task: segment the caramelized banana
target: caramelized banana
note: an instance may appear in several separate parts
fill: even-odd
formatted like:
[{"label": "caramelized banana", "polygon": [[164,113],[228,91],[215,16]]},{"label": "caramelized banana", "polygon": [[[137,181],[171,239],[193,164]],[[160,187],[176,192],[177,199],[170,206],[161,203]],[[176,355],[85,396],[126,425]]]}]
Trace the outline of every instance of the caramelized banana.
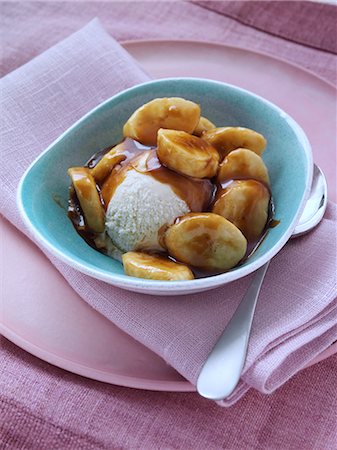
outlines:
[{"label": "caramelized banana", "polygon": [[145,104],[136,110],[124,125],[123,132],[124,136],[132,138],[140,142],[145,145],[155,146],[157,142],[157,133],[160,128],[179,130],[184,131],[191,134],[199,122],[200,114],[200,106],[193,102],[177,97],[172,98],[157,98]]},{"label": "caramelized banana", "polygon": [[158,132],[158,140],[157,155],[160,162],[169,168],[181,174],[197,178],[212,178],[217,172],[219,160],[219,154],[209,143],[198,137],[189,134],[183,131],[160,129]]},{"label": "caramelized banana", "polygon": [[114,167],[121,162],[126,159],[125,148],[124,142],[117,145],[104,155],[100,161],[95,165],[95,167],[90,170],[91,174],[97,183],[101,183],[111,172]]},{"label": "caramelized banana", "polygon": [[74,167],[68,169],[68,174],[71,178],[75,190],[87,225],[90,230],[96,233],[100,233],[104,231],[105,225],[105,214],[97,189],[95,181],[88,168],[82,167]]},{"label": "caramelized banana", "polygon": [[239,178],[252,179],[263,182],[268,185],[269,183],[269,178],[268,171],[261,157],[252,151],[244,148],[240,148],[230,152],[225,158],[223,162],[220,165],[217,180],[220,183],[226,180]]},{"label": "caramelized banana", "polygon": [[163,257],[136,252],[126,252],[122,257],[125,273],[130,276],[149,279],[174,281],[181,280],[190,280],[194,279],[192,271],[186,266],[172,261]]},{"label": "caramelized banana", "polygon": [[200,137],[201,137],[203,133],[209,130],[216,128],[216,127],[211,121],[204,117],[200,117],[200,119],[196,127],[193,132],[194,135]]},{"label": "caramelized banana", "polygon": [[255,180],[235,180],[229,186],[222,190],[219,197],[216,201],[212,210],[213,212],[222,216],[227,219],[238,227],[248,240],[253,241],[260,237],[266,225],[268,218],[268,212],[270,197],[269,190],[261,183]]},{"label": "caramelized banana", "polygon": [[222,127],[207,131],[203,135],[203,139],[207,140],[214,147],[219,151],[222,160],[230,151],[240,148],[244,148],[249,149],[259,155],[262,154],[266,146],[266,140],[262,135],[251,129],[240,127]]},{"label": "caramelized banana", "polygon": [[218,215],[213,213],[190,213],[178,219],[175,224],[168,228],[165,237],[165,244],[170,255],[176,259],[186,264],[209,270],[227,270],[238,264],[245,254],[247,246],[247,241],[239,229],[229,221]]}]

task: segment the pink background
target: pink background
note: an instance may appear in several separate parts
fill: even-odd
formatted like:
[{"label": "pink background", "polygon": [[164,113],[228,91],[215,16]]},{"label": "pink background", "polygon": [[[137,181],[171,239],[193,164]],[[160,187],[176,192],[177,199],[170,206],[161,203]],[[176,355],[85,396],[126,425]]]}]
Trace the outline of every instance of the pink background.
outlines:
[{"label": "pink background", "polygon": [[[334,369],[335,357],[302,372],[268,398],[252,391],[230,410],[224,410],[192,394],[149,393],[110,386],[86,380],[53,367],[30,356],[7,341],[3,339],[3,379],[6,390],[1,399],[1,442],[11,448],[226,448],[332,448],[336,438],[336,416],[332,406],[337,396]],[[264,33],[244,24],[240,14],[238,21],[187,3],[167,3],[158,5],[148,3],[65,3],[34,4],[35,3],[8,3],[3,9],[2,35],[4,39],[3,74],[19,66],[81,26],[95,15],[101,16],[111,34],[118,39],[172,37],[206,39],[260,49],[296,61],[333,83],[335,75],[335,59],[330,44],[319,50],[327,40],[313,41],[306,35],[304,46]],[[163,27],[150,27],[159,17]],[[313,29],[311,36],[319,34]],[[212,25],[205,28],[205,22]]]}]

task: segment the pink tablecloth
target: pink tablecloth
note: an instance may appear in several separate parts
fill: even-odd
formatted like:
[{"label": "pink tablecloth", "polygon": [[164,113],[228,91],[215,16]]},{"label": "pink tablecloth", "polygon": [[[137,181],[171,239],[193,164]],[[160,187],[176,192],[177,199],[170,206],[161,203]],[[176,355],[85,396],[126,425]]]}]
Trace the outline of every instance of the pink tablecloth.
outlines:
[{"label": "pink tablecloth", "polygon": [[[26,354],[4,340],[2,345],[3,359],[1,408],[2,443],[10,448],[227,448],[333,448],[336,415],[332,410],[333,401],[337,396],[332,368],[332,359],[302,373],[271,397],[265,398],[251,393],[237,405],[226,411],[219,410],[213,405],[191,394],[155,394],[127,390],[88,381],[51,367]],[[183,3],[89,3],[7,4],[3,11],[4,25],[2,31],[6,44],[2,61],[4,74],[20,65],[82,25],[96,15],[100,16],[110,32],[119,39],[162,37],[196,38],[225,42],[275,53],[308,67],[332,82],[335,75],[335,62],[333,40],[325,38],[324,30],[329,31],[329,26],[325,26],[320,39],[310,37],[318,33],[308,33],[308,24],[304,28],[307,32],[294,34],[296,27],[290,28],[288,39],[304,42],[305,46],[270,35],[247,26],[244,3],[237,11],[238,2],[232,2],[229,9],[210,2],[207,7],[216,8],[217,12],[195,5]],[[263,14],[273,14],[273,5],[264,2],[253,5],[249,5],[249,25],[264,29]],[[161,28],[150,25],[159,19],[174,34],[169,36],[161,34]],[[327,14],[324,6],[316,5],[315,14],[333,18],[331,13]],[[299,15],[304,12],[301,8],[296,11],[296,25],[300,24]],[[219,13],[238,18],[240,23]],[[284,37],[285,31],[282,27],[278,35]],[[283,10],[278,3],[278,17]]]}]

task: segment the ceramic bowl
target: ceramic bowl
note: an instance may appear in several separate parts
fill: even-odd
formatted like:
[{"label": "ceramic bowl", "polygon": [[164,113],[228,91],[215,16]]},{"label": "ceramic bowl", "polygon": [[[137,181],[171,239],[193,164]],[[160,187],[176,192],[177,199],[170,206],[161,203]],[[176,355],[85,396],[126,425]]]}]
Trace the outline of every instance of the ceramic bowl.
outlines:
[{"label": "ceramic bowl", "polygon": [[[190,78],[172,78],[147,82],[117,94],[88,113],[65,132],[36,159],[24,174],[18,189],[18,206],[22,217],[37,241],[58,258],[83,273],[124,289],[149,294],[174,295],[200,292],[215,288],[245,276],[257,269],[278,253],[290,237],[300,216],[310,189],[312,174],[312,157],[311,148],[304,132],[292,118],[274,104],[246,90],[227,84],[204,79]],[[196,280],[171,282],[140,279],[125,275],[121,263],[108,257],[93,249],[77,234],[62,205],[67,206],[69,179],[67,169],[72,166],[81,166],[94,152],[122,141],[122,125],[138,107],[156,97],[168,97],[179,96],[200,103],[203,114],[218,126],[240,126],[254,129],[266,137],[268,144],[262,158],[268,167],[275,206],[275,218],[280,221],[279,225],[271,229],[256,252],[242,265],[225,273]]]}]

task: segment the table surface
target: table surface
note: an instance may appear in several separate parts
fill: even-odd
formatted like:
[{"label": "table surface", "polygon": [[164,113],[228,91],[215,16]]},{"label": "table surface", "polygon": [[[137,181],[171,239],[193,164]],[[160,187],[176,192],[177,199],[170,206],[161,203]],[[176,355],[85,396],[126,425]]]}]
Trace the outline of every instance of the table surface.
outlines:
[{"label": "table surface", "polygon": [[[53,448],[217,448],[240,449],[251,448],[268,449],[333,448],[336,441],[336,416],[333,408],[337,398],[335,370],[336,356],[303,371],[271,395],[266,396],[252,390],[237,404],[226,411],[192,393],[159,393],[121,388],[85,379],[56,368],[28,354],[2,338],[2,381],[6,388],[1,400],[0,442],[11,448],[45,448],[52,443]],[[262,31],[260,22],[257,30],[251,17],[251,27],[231,11],[226,15],[188,3],[119,2],[111,4],[107,2],[9,2],[2,7],[3,56],[1,60],[1,72],[5,74],[21,65],[82,26],[95,16],[99,16],[109,32],[118,40],[168,38],[195,39],[226,43],[267,52],[300,64],[331,82],[335,81],[336,57],[332,52],[317,48],[317,41],[304,45]],[[30,386],[38,384],[49,388],[32,393]],[[165,26],[161,28],[148,26],[160,19]],[[30,408],[22,407],[21,398],[30,403]],[[79,418],[75,411],[84,407],[84,412]],[[18,413],[21,418],[19,424],[13,422]],[[265,8],[271,14],[269,2],[261,2],[268,4]],[[317,425],[308,431],[308,423]],[[5,369],[16,367],[14,372]],[[62,382],[62,390],[58,389]]]}]

